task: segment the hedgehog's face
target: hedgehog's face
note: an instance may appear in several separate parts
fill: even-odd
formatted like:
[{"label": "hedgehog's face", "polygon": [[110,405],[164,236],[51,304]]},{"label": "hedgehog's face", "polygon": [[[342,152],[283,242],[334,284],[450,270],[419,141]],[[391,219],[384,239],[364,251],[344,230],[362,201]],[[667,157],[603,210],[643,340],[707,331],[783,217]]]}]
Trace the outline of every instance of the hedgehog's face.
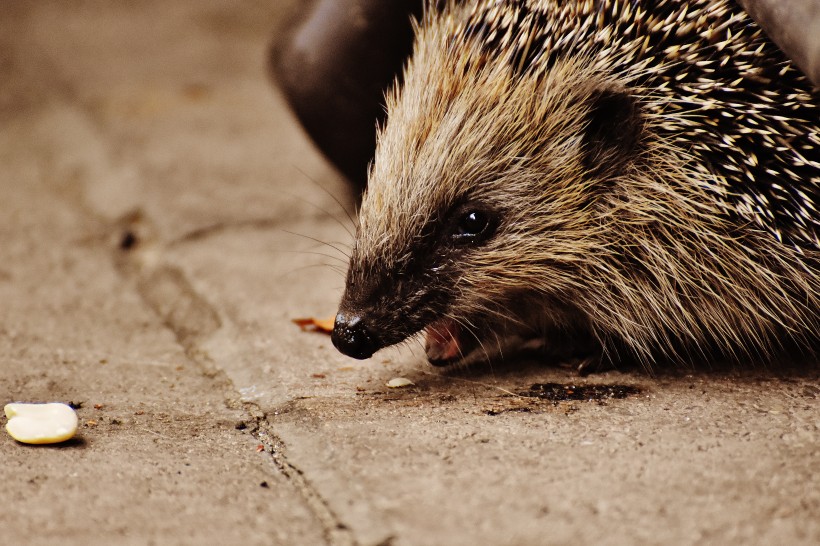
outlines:
[{"label": "hedgehog's face", "polygon": [[506,74],[474,74],[470,81],[431,82],[431,74],[408,73],[404,90],[388,104],[388,123],[380,135],[376,157],[363,203],[345,289],[332,339],[338,349],[351,357],[367,358],[381,348],[398,343],[426,329],[428,359],[434,363],[450,363],[477,349],[487,357],[500,351],[505,338],[528,339],[555,328],[580,329],[585,321],[576,304],[583,292],[585,255],[597,250],[601,212],[594,202],[637,137],[637,113],[633,100],[609,83],[591,81],[588,85],[569,85],[559,66],[554,77],[537,81],[503,80]]},{"label": "hedgehog's face", "polygon": [[477,298],[455,297],[460,285],[469,281],[464,272],[482,267],[480,255],[497,246],[502,237],[504,210],[487,203],[468,199],[428,215],[418,215],[420,221],[410,237],[385,233],[384,245],[377,245],[376,257],[360,243],[355,246],[347,279],[346,289],[334,331],[334,343],[344,353],[357,358],[367,358],[380,348],[398,343],[426,327],[431,338],[439,341],[427,347],[431,362],[452,360],[467,350],[460,338],[463,328],[481,330],[477,324],[462,321],[475,321],[484,315],[494,303],[490,299],[480,304]]}]

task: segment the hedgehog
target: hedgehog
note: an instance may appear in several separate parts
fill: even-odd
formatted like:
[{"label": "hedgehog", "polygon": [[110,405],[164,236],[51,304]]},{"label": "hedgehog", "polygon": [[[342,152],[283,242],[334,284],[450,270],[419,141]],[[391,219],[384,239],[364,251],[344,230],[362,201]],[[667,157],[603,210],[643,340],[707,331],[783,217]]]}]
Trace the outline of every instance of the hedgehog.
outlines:
[{"label": "hedgehog", "polygon": [[440,365],[500,359],[530,347],[579,360],[584,371],[633,360],[651,369],[661,362],[771,361],[791,347],[816,356],[820,294],[820,94],[735,3],[725,0],[481,0],[474,2],[430,2],[416,29],[415,47],[398,84],[386,96],[386,110],[361,207],[344,290],[332,335],[337,350],[361,360],[381,349],[426,335],[425,350],[430,363]]}]

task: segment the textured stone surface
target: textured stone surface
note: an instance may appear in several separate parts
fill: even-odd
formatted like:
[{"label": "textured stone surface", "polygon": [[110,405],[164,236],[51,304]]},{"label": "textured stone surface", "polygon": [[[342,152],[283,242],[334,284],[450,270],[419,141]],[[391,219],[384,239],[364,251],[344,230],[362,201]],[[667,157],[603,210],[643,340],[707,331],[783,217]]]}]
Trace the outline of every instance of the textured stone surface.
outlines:
[{"label": "textured stone surface", "polygon": [[[269,41],[290,22],[299,2],[143,2],[17,2],[5,7],[0,23],[0,394],[2,401],[59,401],[81,403],[79,439],[62,448],[22,446],[2,436],[4,505],[0,520],[5,542],[17,544],[383,544],[708,543],[735,544],[817,544],[820,540],[820,381],[817,371],[672,373],[656,377],[612,372],[580,380],[568,369],[536,363],[454,372],[428,368],[416,343],[360,363],[335,353],[326,335],[299,332],[291,318],[334,314],[351,222],[342,208],[354,209],[352,193],[303,136],[265,72]],[[621,400],[552,402],[521,396],[535,382],[637,385],[643,391]],[[416,385],[389,390],[387,381],[404,376]]]}]

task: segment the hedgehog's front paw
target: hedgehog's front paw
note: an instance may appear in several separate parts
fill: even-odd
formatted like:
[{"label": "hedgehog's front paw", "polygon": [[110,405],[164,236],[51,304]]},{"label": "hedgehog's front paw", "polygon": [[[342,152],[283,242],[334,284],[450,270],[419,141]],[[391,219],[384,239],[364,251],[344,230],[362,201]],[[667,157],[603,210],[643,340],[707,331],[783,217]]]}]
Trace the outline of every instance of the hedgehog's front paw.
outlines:
[{"label": "hedgehog's front paw", "polygon": [[601,373],[615,369],[613,362],[609,359],[604,359],[601,353],[595,353],[577,360],[576,368],[578,375],[584,377],[593,374]]}]

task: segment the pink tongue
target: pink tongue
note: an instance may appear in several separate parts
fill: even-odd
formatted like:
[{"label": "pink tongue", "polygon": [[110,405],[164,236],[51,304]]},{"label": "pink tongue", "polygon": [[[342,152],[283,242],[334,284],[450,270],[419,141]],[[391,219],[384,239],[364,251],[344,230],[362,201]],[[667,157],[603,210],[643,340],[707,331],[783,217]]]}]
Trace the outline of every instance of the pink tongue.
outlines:
[{"label": "pink tongue", "polygon": [[441,319],[429,325],[426,329],[426,352],[427,356],[430,361],[444,361],[453,359],[460,356],[459,341],[458,341],[460,330],[458,326],[454,321],[447,319]]}]

